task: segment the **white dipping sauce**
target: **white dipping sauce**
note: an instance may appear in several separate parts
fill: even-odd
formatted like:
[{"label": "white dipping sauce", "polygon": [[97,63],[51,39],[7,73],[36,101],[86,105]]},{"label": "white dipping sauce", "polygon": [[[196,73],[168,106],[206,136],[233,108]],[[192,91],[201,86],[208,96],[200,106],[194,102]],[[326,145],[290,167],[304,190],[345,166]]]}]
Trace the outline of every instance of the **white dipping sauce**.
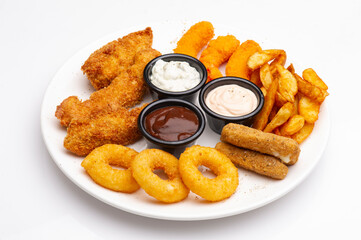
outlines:
[{"label": "white dipping sauce", "polygon": [[152,69],[152,73],[150,77],[151,83],[161,89],[173,92],[177,92],[189,90],[189,89],[193,88],[199,84],[201,80],[199,72],[187,62],[181,61],[173,61],[167,62],[160,59],[155,64]]},{"label": "white dipping sauce", "polygon": [[213,111],[221,115],[233,117],[242,116],[252,112],[257,108],[258,102],[256,95],[250,90],[235,84],[228,84],[230,85],[225,85],[217,87],[209,92],[205,100],[206,105]]}]

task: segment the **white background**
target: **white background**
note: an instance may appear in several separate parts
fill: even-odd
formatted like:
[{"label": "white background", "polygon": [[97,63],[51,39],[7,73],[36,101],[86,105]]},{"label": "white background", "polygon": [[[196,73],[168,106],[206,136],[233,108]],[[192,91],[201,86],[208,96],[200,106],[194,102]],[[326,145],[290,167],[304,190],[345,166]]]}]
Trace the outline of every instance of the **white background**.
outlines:
[{"label": "white background", "polygon": [[[360,239],[361,209],[360,186],[361,182],[360,131],[360,84],[361,1],[216,1],[142,1],[8,1],[0,0],[0,94],[1,113],[0,122],[0,239],[187,239],[216,239],[229,237],[242,239],[300,239],[320,237],[324,239],[335,237],[346,239]],[[90,196],[68,180],[51,159],[42,139],[40,125],[40,110],[42,99],[48,85],[58,69],[74,54],[83,47],[108,34],[134,25],[167,20],[208,21],[252,31],[260,32],[286,51],[288,55],[298,59],[287,48],[296,46],[303,49],[301,59],[308,57],[307,66],[315,69],[328,85],[330,94],[327,100],[330,111],[331,124],[330,137],[322,158],[309,177],[295,189],[277,201],[256,210],[239,215],[222,219],[194,222],[182,222],[158,220],[133,215],[111,207]]]}]

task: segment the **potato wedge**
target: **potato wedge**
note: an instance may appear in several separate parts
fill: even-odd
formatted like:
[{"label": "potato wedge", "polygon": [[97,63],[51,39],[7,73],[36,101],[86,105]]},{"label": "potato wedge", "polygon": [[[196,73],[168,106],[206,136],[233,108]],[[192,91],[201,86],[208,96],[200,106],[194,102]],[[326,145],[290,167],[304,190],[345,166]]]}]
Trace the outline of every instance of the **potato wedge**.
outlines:
[{"label": "potato wedge", "polygon": [[277,63],[276,67],[280,76],[279,83],[279,87],[278,91],[286,100],[290,102],[294,102],[294,96],[297,94],[298,90],[297,81],[296,79],[291,72],[286,69],[281,65]]},{"label": "potato wedge", "polygon": [[263,87],[265,87],[265,89],[269,89],[270,86],[273,80],[273,77],[270,70],[270,65],[267,63],[265,63],[265,64],[261,66],[260,71],[260,79],[262,83]]},{"label": "potato wedge", "polygon": [[314,124],[309,123],[305,122],[304,126],[296,133],[290,137],[295,140],[300,144],[312,133],[314,126]]},{"label": "potato wedge", "polygon": [[282,54],[283,50],[273,49],[269,49],[271,50],[266,50],[254,53],[254,54],[250,56],[247,62],[247,66],[251,69],[253,70],[258,68],[262,66],[263,64],[267,63],[272,60],[276,58],[278,55]]},{"label": "potato wedge", "polygon": [[267,126],[265,127],[264,132],[268,132],[268,133],[272,132],[275,128],[280,126],[286,122],[290,117],[292,113],[293,108],[293,104],[289,102],[288,102],[283,106],[281,107],[273,119],[269,122]]},{"label": "potato wedge", "polygon": [[288,121],[280,127],[280,132],[282,136],[290,136],[294,134],[300,130],[304,125],[305,121],[304,117],[300,115],[295,115],[291,117],[290,117]]},{"label": "potato wedge", "polygon": [[269,115],[268,123],[269,122],[276,116],[276,115],[279,109],[276,105],[274,105]]},{"label": "potato wedge", "polygon": [[293,104],[294,107],[293,110],[291,117],[298,114],[298,110],[299,98],[299,94],[296,94],[295,96],[295,100]]},{"label": "potato wedge", "polygon": [[278,127],[274,129],[273,132],[275,134],[279,136],[282,136]]},{"label": "potato wedge", "polygon": [[287,70],[291,72],[293,75],[295,73],[295,69],[292,63],[287,67]]},{"label": "potato wedge", "polygon": [[306,96],[302,96],[299,101],[298,108],[299,114],[304,117],[305,121],[309,123],[314,123],[317,121],[320,107],[320,104]]},{"label": "potato wedge", "polygon": [[279,55],[272,61],[270,65],[270,69],[273,74],[277,71],[276,65],[279,64],[283,66],[285,65],[287,57],[286,52],[283,50],[281,50]]},{"label": "potato wedge", "polygon": [[294,73],[295,79],[296,77],[299,92],[300,92],[306,96],[316,101],[321,104],[329,94],[326,90],[320,88],[302,79],[299,75],[295,74]]},{"label": "potato wedge", "polygon": [[286,98],[285,98],[278,92],[277,91],[275,102],[276,106],[280,108],[281,107],[286,103],[288,102]]},{"label": "potato wedge", "polygon": [[256,85],[261,88],[262,87],[262,83],[260,79],[260,70],[259,68],[253,71],[252,72],[249,80]]},{"label": "potato wedge", "polygon": [[323,81],[312,68],[307,68],[309,69],[305,69],[302,74],[303,79],[312,84],[324,90],[327,90],[328,88],[328,87]]},{"label": "potato wedge", "polygon": [[262,92],[265,98],[266,94],[267,96],[267,91],[265,87],[261,87],[260,89]]},{"label": "potato wedge", "polygon": [[253,124],[252,127],[259,130],[263,130],[267,124],[269,115],[274,105],[276,93],[277,93],[278,83],[278,79],[274,79],[272,83],[269,88],[265,97],[264,105],[261,111],[257,115]]}]

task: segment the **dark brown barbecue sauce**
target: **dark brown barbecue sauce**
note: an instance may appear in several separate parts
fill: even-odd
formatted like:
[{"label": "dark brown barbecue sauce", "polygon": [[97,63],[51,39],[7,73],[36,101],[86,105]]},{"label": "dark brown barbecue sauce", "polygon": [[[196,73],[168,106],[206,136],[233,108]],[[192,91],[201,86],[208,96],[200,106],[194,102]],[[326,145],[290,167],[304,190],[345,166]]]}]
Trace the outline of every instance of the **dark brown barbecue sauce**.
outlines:
[{"label": "dark brown barbecue sauce", "polygon": [[199,121],[197,115],[192,111],[184,107],[174,106],[157,109],[146,116],[145,121],[145,125],[146,131],[156,138],[166,141],[179,141],[187,138],[195,134],[199,126]]}]

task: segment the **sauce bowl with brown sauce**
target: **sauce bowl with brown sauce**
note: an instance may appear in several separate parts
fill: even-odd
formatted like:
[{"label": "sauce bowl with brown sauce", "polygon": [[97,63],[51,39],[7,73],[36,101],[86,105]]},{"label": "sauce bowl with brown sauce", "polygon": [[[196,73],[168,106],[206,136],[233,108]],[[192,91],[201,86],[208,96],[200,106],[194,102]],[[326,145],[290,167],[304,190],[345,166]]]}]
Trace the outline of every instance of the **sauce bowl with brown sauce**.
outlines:
[{"label": "sauce bowl with brown sauce", "polygon": [[186,147],[192,145],[203,132],[205,127],[205,117],[202,111],[192,103],[181,99],[162,99],[151,103],[142,110],[138,118],[138,126],[142,134],[145,138],[149,148],[156,148],[164,150],[178,156],[183,152]]}]

